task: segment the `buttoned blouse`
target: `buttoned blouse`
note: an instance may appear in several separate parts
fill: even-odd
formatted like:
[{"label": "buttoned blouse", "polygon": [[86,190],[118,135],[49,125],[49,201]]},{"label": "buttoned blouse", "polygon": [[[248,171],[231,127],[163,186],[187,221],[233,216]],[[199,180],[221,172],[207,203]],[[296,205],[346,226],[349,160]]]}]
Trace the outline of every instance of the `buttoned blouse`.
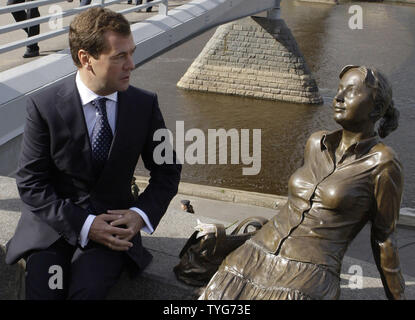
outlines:
[{"label": "buttoned blouse", "polygon": [[316,132],[309,138],[305,149],[304,164],[289,179],[289,194],[287,203],[271,221],[253,239],[266,250],[289,259],[323,265],[336,272],[340,272],[342,259],[349,244],[368,221],[372,222],[372,234],[378,242],[383,242],[394,233],[399,213],[403,184],[402,167],[393,150],[380,142],[376,136],[356,143],[349,147],[341,159],[335,160],[335,151],[341,139],[342,131],[329,132]]}]

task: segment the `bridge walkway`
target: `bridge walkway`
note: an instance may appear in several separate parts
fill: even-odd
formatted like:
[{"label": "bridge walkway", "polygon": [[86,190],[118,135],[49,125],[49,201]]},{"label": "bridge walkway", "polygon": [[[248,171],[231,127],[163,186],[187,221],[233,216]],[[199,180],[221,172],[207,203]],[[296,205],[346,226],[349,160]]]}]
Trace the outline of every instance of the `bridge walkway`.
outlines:
[{"label": "bridge walkway", "polygon": [[[39,42],[40,50],[40,56],[33,58],[24,59],[22,56],[25,51],[25,48],[20,48],[4,53],[0,54],[0,72],[4,71],[9,69],[38,59],[65,49],[69,47],[67,34],[64,34],[53,38]],[[157,5],[152,8],[152,12],[146,12],[145,10],[141,10],[141,12],[133,12],[125,15],[131,24],[138,23],[158,14],[158,7]],[[0,46],[9,43],[13,41],[26,39],[27,35],[23,30],[18,30],[0,34]],[[78,0],[74,0],[73,2],[64,1],[57,4],[62,8],[62,11],[78,7],[80,2]],[[115,11],[118,11],[129,8],[135,4],[127,4],[127,0],[123,3],[117,4],[109,6],[108,8]],[[169,0],[169,10],[174,9],[191,1],[189,0]],[[3,14],[1,17],[1,25],[5,25],[15,23],[12,14]],[[48,15],[51,6],[43,6],[39,8],[41,16]],[[41,33],[47,32],[52,30],[47,22],[40,25]],[[69,25],[74,16],[63,17],[63,26]]]}]

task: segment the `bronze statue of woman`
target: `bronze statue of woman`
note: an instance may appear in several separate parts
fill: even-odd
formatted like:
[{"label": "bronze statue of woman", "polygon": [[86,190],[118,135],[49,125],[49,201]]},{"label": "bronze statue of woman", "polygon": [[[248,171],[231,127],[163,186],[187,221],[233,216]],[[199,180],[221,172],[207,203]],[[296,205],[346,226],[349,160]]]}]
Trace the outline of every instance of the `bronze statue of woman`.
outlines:
[{"label": "bronze statue of woman", "polygon": [[228,255],[201,295],[201,299],[338,299],[340,294],[340,274],[342,261],[348,246],[366,223],[371,222],[371,241],[373,253],[387,297],[391,299],[404,299],[404,280],[401,273],[395,234],[400,207],[403,184],[402,168],[394,151],[379,140],[397,128],[399,114],[393,104],[391,87],[386,78],[379,71],[362,66],[345,66],[340,74],[340,81],[337,93],[333,101],[334,119],[343,129],[332,132],[319,131],[311,135],[306,144],[303,165],[290,177],[287,203],[257,234],[243,245]]}]

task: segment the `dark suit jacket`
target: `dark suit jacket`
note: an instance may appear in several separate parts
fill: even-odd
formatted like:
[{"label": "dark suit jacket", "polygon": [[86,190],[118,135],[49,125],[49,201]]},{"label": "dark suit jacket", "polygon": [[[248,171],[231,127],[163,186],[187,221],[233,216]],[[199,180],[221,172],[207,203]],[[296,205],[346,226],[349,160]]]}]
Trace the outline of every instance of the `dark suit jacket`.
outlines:
[{"label": "dark suit jacket", "polygon": [[[181,165],[171,164],[157,165],[153,160],[153,151],[157,144],[153,139],[154,131],[165,126],[155,94],[129,86],[127,90],[118,94],[118,107],[115,133],[108,160],[100,176],[95,175],[92,165],[92,151],[79,95],[75,82],[75,77],[71,76],[63,83],[36,95],[29,100],[27,108],[27,117],[22,148],[16,180],[22,203],[22,214],[14,235],[7,245],[6,263],[13,264],[31,250],[46,248],[62,236],[71,245],[76,246],[81,229],[88,215],[86,210],[91,204],[96,210],[97,214],[104,213],[110,209],[127,209],[133,206],[140,208],[147,214],[154,228],[158,225],[170,202],[177,192],[181,169]],[[150,172],[150,183],[135,202],[131,192],[131,180],[140,154],[146,167]],[[142,270],[151,261],[151,254],[142,247],[140,232],[132,240],[133,246],[127,253]]]}]

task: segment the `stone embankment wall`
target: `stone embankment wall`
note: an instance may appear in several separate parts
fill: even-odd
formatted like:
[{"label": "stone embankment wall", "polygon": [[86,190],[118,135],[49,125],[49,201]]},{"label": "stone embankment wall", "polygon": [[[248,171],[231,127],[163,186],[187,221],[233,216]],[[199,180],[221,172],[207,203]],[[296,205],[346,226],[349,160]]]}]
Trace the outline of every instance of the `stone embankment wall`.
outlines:
[{"label": "stone embankment wall", "polygon": [[310,104],[321,104],[323,100],[319,93],[317,85],[309,70],[294,38],[283,20],[272,20],[262,17],[248,17],[219,27],[200,54],[177,84],[178,88],[251,97],[265,99]]}]

